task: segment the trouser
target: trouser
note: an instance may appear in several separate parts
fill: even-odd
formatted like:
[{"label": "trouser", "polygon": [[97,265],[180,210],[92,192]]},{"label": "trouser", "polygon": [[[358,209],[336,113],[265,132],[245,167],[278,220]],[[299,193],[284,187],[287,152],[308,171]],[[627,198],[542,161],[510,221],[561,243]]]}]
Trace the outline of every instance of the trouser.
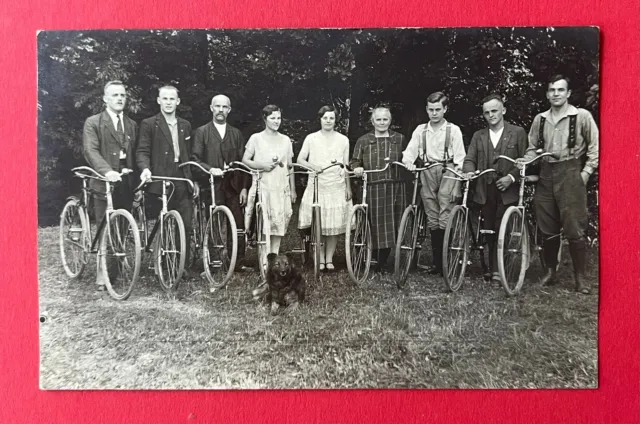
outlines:
[{"label": "trouser", "polygon": [[[130,175],[124,175],[121,182],[115,183],[111,183],[112,187],[112,197],[113,209],[124,209],[128,211],[132,211],[133,197],[133,190],[134,186]],[[97,225],[100,225],[107,209],[107,203],[106,196],[101,194],[97,194],[93,196],[94,208],[94,212]]]},{"label": "trouser", "polygon": [[[455,205],[452,201],[454,196],[458,195],[460,188],[459,183],[455,180],[443,177],[445,174],[444,168],[437,166],[426,171],[421,172],[420,176],[422,185],[420,192],[427,218],[427,225],[430,230],[445,229],[449,215]],[[447,174],[453,176],[452,172]],[[453,165],[448,165],[448,167],[453,167]]]},{"label": "trouser", "polygon": [[486,234],[485,238],[488,244],[489,252],[489,266],[491,272],[497,272],[497,237],[502,219],[507,208],[516,203],[504,204],[501,194],[494,181],[486,183],[486,201],[484,205],[481,205],[480,210],[483,218],[482,225],[482,229],[489,230],[493,230],[495,234]]},{"label": "trouser", "polygon": [[581,177],[582,163],[580,159],[571,159],[566,161],[552,163],[542,162],[540,169],[540,178],[537,184],[534,199],[534,207],[539,227],[546,239],[543,246],[545,258],[548,262],[548,267],[553,268],[557,263],[557,254],[560,242],[559,237],[550,237],[559,234],[562,230],[570,245],[570,250],[576,273],[584,274],[586,249],[586,232],[588,221],[586,187]]}]

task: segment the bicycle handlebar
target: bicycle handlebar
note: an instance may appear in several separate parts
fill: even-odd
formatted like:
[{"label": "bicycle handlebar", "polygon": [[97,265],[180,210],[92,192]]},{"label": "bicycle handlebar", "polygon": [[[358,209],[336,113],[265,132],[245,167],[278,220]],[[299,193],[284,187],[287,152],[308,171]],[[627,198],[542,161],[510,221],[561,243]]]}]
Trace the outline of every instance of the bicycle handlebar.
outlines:
[{"label": "bicycle handlebar", "polygon": [[[426,163],[427,166],[419,168],[416,168],[412,171],[408,171],[411,172],[415,173],[417,172],[421,172],[432,168],[436,166],[444,166],[446,165],[442,162],[433,162],[429,163]],[[408,170],[409,170],[407,166],[404,163],[395,161],[391,163],[398,166],[401,166]]]},{"label": "bicycle handlebar", "polygon": [[[389,168],[391,163],[389,162],[388,161],[384,168],[380,169],[368,170],[364,170],[362,174],[377,173],[385,172]],[[352,171],[346,170],[346,173],[350,175],[355,175],[355,171]]]},{"label": "bicycle handlebar", "polygon": [[[106,177],[100,174],[92,168],[85,166],[76,167],[71,169],[72,172],[74,172],[75,176],[81,178],[87,178],[94,179],[105,182],[109,182],[114,183],[109,181]],[[133,172],[130,168],[123,168],[122,172],[118,173],[120,177],[127,175]],[[79,171],[88,171],[94,174],[95,176],[83,174]]]},{"label": "bicycle handlebar", "polygon": [[550,156],[556,159],[559,159],[559,155],[553,153],[547,152],[542,152],[532,159],[528,161],[523,161],[524,158],[520,158],[514,159],[510,157],[503,155],[498,156],[495,160],[494,158],[494,164],[500,159],[504,159],[509,161],[515,164],[520,163],[526,166],[546,156]]},{"label": "bicycle handlebar", "polygon": [[333,160],[331,165],[327,166],[323,168],[319,171],[317,171],[310,167],[299,163],[295,163],[291,164],[292,169],[293,168],[298,167],[303,169],[307,172],[296,172],[294,171],[289,174],[319,174],[335,166],[339,166],[343,168],[344,168],[344,164],[335,160]]},{"label": "bicycle handlebar", "polygon": [[192,190],[194,190],[194,186],[192,181],[188,179],[182,178],[173,177],[153,176],[153,174],[150,178],[143,181],[134,189],[134,193],[141,190],[145,185],[155,182],[168,181],[183,181],[188,182]]},{"label": "bicycle handlebar", "polygon": [[477,171],[476,170],[473,176],[469,177],[456,171],[452,169],[448,169],[447,171],[454,173],[457,177],[446,176],[445,174],[444,178],[446,178],[451,179],[459,181],[471,181],[476,179],[488,173],[493,172],[497,172],[496,170],[492,169],[487,169],[481,172]]}]

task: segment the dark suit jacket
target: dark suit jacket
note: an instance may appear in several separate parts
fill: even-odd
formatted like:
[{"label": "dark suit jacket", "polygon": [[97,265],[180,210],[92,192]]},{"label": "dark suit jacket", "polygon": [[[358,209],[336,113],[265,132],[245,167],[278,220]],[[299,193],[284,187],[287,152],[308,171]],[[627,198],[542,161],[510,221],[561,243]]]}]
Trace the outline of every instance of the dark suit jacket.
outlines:
[{"label": "dark suit jacket", "polygon": [[[83,142],[84,156],[89,166],[94,169],[103,176],[110,171],[120,171],[120,147],[115,127],[106,110],[99,114],[89,117],[85,122],[83,132]],[[125,147],[127,168],[134,170],[136,169],[134,157],[136,145],[138,126],[135,121],[123,114],[123,123],[125,135]],[[91,180],[90,187],[95,190],[104,190],[104,183],[95,180]]]},{"label": "dark suit jacket", "polygon": [[[173,177],[176,165],[174,161],[175,153],[170,130],[162,113],[161,113],[146,119],[141,122],[136,153],[136,161],[140,172],[148,167],[153,175]],[[177,117],[179,142],[179,158],[178,163],[189,161],[191,148],[191,124],[184,119]],[[148,188],[149,192],[160,194],[162,191],[160,183],[153,183]],[[191,179],[191,170],[188,166],[181,169],[185,172],[178,175]]]},{"label": "dark suit jacket", "polygon": [[[241,161],[245,150],[245,141],[243,135],[238,129],[227,124],[225,136],[222,140],[219,133],[212,121],[200,127],[195,130],[194,135],[192,154],[192,160],[196,161],[202,165],[206,170],[214,167],[222,169],[225,163],[228,165],[232,162],[237,161]],[[244,189],[249,189],[252,182],[251,176],[242,172],[234,172],[224,175],[220,188],[228,194],[238,194]]]},{"label": "dark suit jacket", "polygon": [[474,133],[463,164],[463,172],[470,172],[492,168],[497,171],[497,176],[488,174],[477,180],[474,193],[473,200],[480,204],[486,204],[487,183],[494,183],[496,179],[511,174],[515,179],[516,183],[511,184],[509,188],[500,194],[504,204],[517,202],[519,189],[517,182],[519,181],[519,170],[510,161],[500,160],[494,164],[494,159],[501,154],[515,159],[523,157],[528,144],[528,136],[523,128],[505,122],[503,133],[495,149],[494,149],[489,136],[489,129],[485,128]]}]

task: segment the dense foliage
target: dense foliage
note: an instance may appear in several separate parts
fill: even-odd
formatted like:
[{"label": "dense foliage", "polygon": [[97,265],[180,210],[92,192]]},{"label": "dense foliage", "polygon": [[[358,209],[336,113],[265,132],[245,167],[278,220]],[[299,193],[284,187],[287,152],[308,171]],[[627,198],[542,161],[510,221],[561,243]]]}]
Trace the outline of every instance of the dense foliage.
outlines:
[{"label": "dense foliage", "polygon": [[[443,90],[452,98],[447,118],[460,126],[468,144],[474,131],[484,126],[479,104],[484,96],[497,90],[507,98],[508,120],[528,129],[535,114],[549,107],[544,95],[545,80],[554,73],[564,73],[572,78],[572,104],[589,109],[598,121],[599,33],[596,28],[468,28],[464,29],[276,30],[185,30],[41,32],[38,37],[38,139],[39,225],[55,225],[65,197],[78,189],[70,177],[69,168],[82,164],[82,126],[86,118],[102,109],[102,87],[107,80],[121,79],[127,84],[129,97],[128,114],[138,121],[157,113],[157,88],[165,84],[175,84],[180,90],[179,114],[197,127],[210,120],[209,103],[212,95],[222,91],[232,99],[231,124],[240,128],[247,138],[261,128],[260,111],[269,102],[284,108],[283,132],[291,137],[297,153],[306,134],[319,128],[316,112],[324,104],[333,104],[340,112],[340,130],[349,136],[352,143],[370,128],[368,121],[370,108],[382,102],[391,105],[394,116],[393,128],[409,136],[417,124],[426,121],[425,98],[430,92]],[[597,236],[596,176],[590,180],[589,199],[592,237]]]}]

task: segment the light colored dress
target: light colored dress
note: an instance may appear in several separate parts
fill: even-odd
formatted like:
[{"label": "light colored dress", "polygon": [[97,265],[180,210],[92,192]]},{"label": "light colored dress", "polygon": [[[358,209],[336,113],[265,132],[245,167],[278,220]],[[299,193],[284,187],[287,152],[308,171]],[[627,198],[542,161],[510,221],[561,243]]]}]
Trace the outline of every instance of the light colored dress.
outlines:
[{"label": "light colored dress", "polygon": [[[345,172],[343,168],[335,166],[318,175],[318,202],[321,208],[321,219],[322,235],[329,236],[343,234],[346,230],[346,226],[352,206],[352,200],[346,201],[346,193]],[[306,160],[312,164],[323,168],[329,166],[333,160],[346,164],[348,160],[349,142],[347,137],[335,131],[328,137],[319,131],[306,136],[299,157]],[[299,213],[299,229],[306,229],[311,227],[311,208],[313,203],[314,187],[314,179],[310,177],[301,201]]]},{"label": "light colored dress", "polygon": [[[289,166],[293,161],[293,152],[291,140],[288,136],[281,134],[274,138],[263,137],[262,133],[255,133],[249,139],[246,145],[246,150],[251,156],[254,161],[271,163],[276,156],[283,166],[276,166],[272,171],[263,172],[260,186],[262,193],[264,208],[268,215],[270,223],[271,235],[276,236],[284,236],[286,232],[292,214],[291,197],[288,172]],[[245,210],[245,223],[249,220],[255,207],[256,191],[256,181],[254,180],[248,195],[247,206]]]}]

